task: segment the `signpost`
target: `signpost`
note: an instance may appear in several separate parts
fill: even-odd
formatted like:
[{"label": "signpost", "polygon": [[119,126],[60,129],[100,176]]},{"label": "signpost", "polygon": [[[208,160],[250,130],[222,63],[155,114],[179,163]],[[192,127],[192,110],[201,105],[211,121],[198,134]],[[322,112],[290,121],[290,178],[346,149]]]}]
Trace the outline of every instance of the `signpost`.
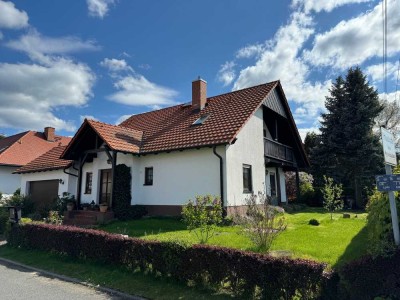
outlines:
[{"label": "signpost", "polygon": [[377,185],[379,191],[388,191],[391,212],[392,222],[395,244],[400,245],[399,227],[397,210],[393,191],[397,191],[400,190],[400,175],[392,175],[392,166],[397,165],[397,160],[395,148],[394,141],[392,133],[385,128],[381,127],[382,142],[384,154],[385,166],[386,171],[386,175],[381,175],[376,177]]}]

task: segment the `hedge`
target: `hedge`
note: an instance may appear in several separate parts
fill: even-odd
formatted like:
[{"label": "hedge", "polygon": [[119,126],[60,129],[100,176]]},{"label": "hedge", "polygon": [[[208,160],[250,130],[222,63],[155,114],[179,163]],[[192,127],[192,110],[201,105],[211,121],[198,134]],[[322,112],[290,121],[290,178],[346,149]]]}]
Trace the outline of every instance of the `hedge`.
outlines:
[{"label": "hedge", "polygon": [[381,256],[375,258],[371,256],[365,256],[357,260],[351,262],[345,265],[339,270],[340,280],[340,287],[341,297],[344,299],[373,299],[377,297],[383,297],[386,299],[400,299],[400,250],[396,250],[398,251],[392,256],[385,257]]},{"label": "hedge", "polygon": [[95,230],[66,226],[57,226],[46,224],[26,224],[12,229],[8,238],[10,246],[47,251],[79,258],[95,260],[112,264],[122,265],[132,270],[140,270],[158,275],[171,277],[182,282],[216,288],[222,288],[229,289],[235,294],[267,299],[291,298],[316,299],[328,280],[331,274],[325,271],[326,264],[302,259],[277,258],[266,255],[232,249],[202,245],[188,246],[172,242],[151,241],[117,235]]}]

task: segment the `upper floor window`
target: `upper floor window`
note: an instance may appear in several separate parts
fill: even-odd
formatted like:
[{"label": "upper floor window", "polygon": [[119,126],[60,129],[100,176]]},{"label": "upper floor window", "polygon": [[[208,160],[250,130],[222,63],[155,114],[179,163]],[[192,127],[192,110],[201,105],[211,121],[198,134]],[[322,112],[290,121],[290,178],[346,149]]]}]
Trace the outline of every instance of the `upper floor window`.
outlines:
[{"label": "upper floor window", "polygon": [[145,180],[144,185],[153,185],[153,167],[146,167],[145,170]]},{"label": "upper floor window", "polygon": [[243,164],[243,192],[246,193],[250,193],[253,191],[252,180],[252,170],[251,165],[249,165]]},{"label": "upper floor window", "polygon": [[93,173],[91,172],[87,172],[86,175],[86,181],[85,190],[85,194],[91,194],[92,192],[92,181]]}]

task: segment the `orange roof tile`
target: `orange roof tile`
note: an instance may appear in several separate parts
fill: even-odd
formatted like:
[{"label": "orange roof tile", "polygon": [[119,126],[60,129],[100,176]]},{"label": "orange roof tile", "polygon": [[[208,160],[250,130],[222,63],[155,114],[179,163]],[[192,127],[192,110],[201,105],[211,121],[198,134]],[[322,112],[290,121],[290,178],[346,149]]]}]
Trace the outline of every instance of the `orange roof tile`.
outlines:
[{"label": "orange roof tile", "polygon": [[71,139],[70,137],[56,136],[54,142],[47,141],[43,133],[32,131],[25,132],[10,136],[0,140],[0,165],[9,165],[22,166],[28,163],[54,147],[61,145],[67,145]]},{"label": "orange roof tile", "polygon": [[35,159],[24,166],[17,169],[14,173],[29,173],[43,171],[62,169],[69,168],[67,167],[71,166],[73,161],[61,159],[60,157],[64,150],[65,150],[66,146],[59,146],[53,148]]}]

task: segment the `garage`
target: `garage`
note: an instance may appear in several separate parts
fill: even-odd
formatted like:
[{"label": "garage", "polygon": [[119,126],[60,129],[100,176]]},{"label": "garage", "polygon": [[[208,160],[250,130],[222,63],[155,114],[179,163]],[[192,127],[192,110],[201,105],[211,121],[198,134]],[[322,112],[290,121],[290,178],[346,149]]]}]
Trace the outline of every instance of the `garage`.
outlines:
[{"label": "garage", "polygon": [[40,212],[44,210],[45,211],[53,207],[55,203],[55,199],[58,197],[59,180],[44,180],[42,181],[30,181],[29,186],[29,194],[32,200],[35,204],[36,209]]}]

